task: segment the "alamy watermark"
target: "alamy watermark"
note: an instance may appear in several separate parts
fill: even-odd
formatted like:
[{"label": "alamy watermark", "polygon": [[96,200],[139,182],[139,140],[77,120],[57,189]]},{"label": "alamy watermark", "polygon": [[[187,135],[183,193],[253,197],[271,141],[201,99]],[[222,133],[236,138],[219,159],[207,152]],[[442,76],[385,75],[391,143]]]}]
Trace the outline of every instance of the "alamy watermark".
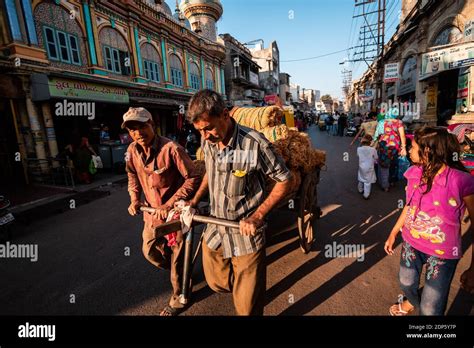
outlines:
[{"label": "alamy watermark", "polygon": [[57,102],[55,105],[55,116],[77,116],[86,117],[90,120],[93,120],[95,117],[95,102],[74,102],[64,99],[63,102]]},{"label": "alamy watermark", "polygon": [[384,102],[379,105],[382,112],[389,112],[393,115],[399,117],[411,116],[415,120],[420,119],[420,103],[398,102],[392,102],[390,99],[387,104]]},{"label": "alamy watermark", "polygon": [[31,262],[36,262],[38,259],[38,244],[12,244],[7,241],[6,244],[0,244],[0,258],[29,258]]},{"label": "alamy watermark", "polygon": [[240,150],[227,149],[217,154],[217,162],[222,164],[233,163],[248,163],[253,166],[257,165],[258,156],[258,152],[255,150]]},{"label": "alamy watermark", "polygon": [[335,241],[331,244],[326,244],[325,247],[325,254],[324,254],[326,258],[356,258],[360,262],[364,261],[365,257],[364,251],[365,247],[363,244],[337,244]]},{"label": "alamy watermark", "polygon": [[55,341],[55,325],[41,325],[31,324],[27,322],[23,325],[19,325],[18,330],[18,338],[46,338],[50,341]]}]

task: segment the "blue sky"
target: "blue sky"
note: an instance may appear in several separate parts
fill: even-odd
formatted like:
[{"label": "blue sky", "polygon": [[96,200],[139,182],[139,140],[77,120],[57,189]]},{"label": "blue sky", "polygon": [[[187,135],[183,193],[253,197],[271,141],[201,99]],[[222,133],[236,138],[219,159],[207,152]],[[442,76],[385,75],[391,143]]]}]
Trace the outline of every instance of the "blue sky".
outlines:
[{"label": "blue sky", "polygon": [[[340,97],[342,84],[341,70],[344,66],[339,64],[349,55],[346,51],[318,59],[293,62],[283,62],[286,60],[301,59],[318,56],[346,49],[357,44],[357,37],[363,18],[352,19],[355,9],[354,0],[221,0],[224,10],[224,14],[217,24],[219,34],[229,33],[242,42],[247,42],[258,39],[263,39],[266,48],[271,41],[276,40],[280,51],[281,71],[291,74],[291,82],[300,84],[304,88],[320,89],[322,94],[329,94]],[[397,17],[401,0],[387,0],[387,15],[388,39],[393,33],[397,24]],[[346,63],[346,68],[354,70],[354,79],[360,76],[367,67],[365,62],[359,63]],[[176,1],[168,0],[168,4],[174,10]],[[369,9],[376,8],[374,4],[368,5]],[[356,13],[360,13],[360,6]]]}]

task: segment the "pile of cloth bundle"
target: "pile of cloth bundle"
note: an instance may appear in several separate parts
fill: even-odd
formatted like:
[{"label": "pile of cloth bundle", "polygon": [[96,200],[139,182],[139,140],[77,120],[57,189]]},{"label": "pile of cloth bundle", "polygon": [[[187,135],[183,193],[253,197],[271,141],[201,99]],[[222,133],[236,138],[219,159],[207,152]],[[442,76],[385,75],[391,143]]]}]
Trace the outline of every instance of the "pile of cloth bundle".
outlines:
[{"label": "pile of cloth bundle", "polygon": [[[297,191],[301,184],[302,178],[302,174],[307,174],[324,165],[326,158],[326,152],[313,148],[309,136],[305,133],[300,132],[295,128],[290,128],[281,123],[284,115],[283,110],[277,106],[268,106],[266,107],[255,107],[251,108],[239,107],[235,107],[230,111],[230,115],[241,125],[254,129],[262,133],[273,145],[276,153],[281,156],[293,175],[291,185],[293,191]],[[195,162],[198,171],[204,175],[205,169],[203,162],[204,158],[200,147],[195,155],[197,159]],[[274,181],[270,180],[267,183],[267,192],[274,186]]]}]

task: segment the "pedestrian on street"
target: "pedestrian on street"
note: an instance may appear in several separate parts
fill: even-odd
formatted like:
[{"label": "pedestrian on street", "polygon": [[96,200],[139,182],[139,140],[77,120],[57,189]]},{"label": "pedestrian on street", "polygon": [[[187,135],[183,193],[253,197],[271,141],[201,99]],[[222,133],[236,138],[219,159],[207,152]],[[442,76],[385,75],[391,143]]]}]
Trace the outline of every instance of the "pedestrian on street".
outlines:
[{"label": "pedestrian on street", "polygon": [[[403,122],[397,118],[398,114],[391,112],[386,112],[384,120],[379,122],[374,137],[378,143],[378,157],[379,181],[381,186],[384,191],[388,192],[390,186],[394,186],[395,182],[398,181],[398,162],[399,156],[406,156],[406,140]],[[381,123],[382,127],[378,127]]]},{"label": "pedestrian on street", "polygon": [[91,184],[93,180],[93,171],[91,174],[90,167],[92,159],[92,155],[97,156],[97,154],[91,145],[90,145],[88,136],[84,133],[82,133],[77,129],[73,131],[71,138],[71,142],[65,147],[65,154],[72,160],[74,168],[75,176],[79,183],[84,184]]},{"label": "pedestrian on street", "polygon": [[360,113],[357,113],[353,118],[353,120],[355,127],[359,128],[361,126],[362,120]]},{"label": "pedestrian on street", "polygon": [[346,114],[342,113],[338,120],[338,135],[342,137],[344,135],[344,131],[347,126],[347,122],[348,118],[347,118]]},{"label": "pedestrian on street", "polygon": [[[184,262],[184,244],[181,232],[173,234],[173,238],[155,238],[155,228],[166,221],[168,214],[177,200],[188,200],[193,196],[200,184],[200,178],[196,171],[193,163],[184,148],[170,140],[155,133],[155,127],[151,113],[142,107],[136,108],[131,107],[123,116],[122,128],[127,129],[133,141],[127,149],[126,168],[128,175],[128,189],[131,201],[128,211],[133,216],[138,215],[140,206],[144,205],[156,208],[155,215],[144,211],[144,227],[142,235],[143,240],[142,251],[146,259],[152,264],[160,269],[170,269],[170,276],[173,292],[169,302],[160,313],[160,316],[172,316],[177,315],[185,308],[179,301],[179,297],[182,287],[182,270]],[[141,197],[142,192],[144,196],[144,203]]]},{"label": "pedestrian on street", "polygon": [[374,166],[375,162],[378,158],[376,149],[370,146],[372,142],[372,137],[367,133],[363,138],[361,142],[361,146],[357,150],[357,154],[359,158],[358,181],[358,189],[365,199],[369,198],[371,191],[371,185],[376,182],[376,178]]},{"label": "pedestrian on street", "polygon": [[334,119],[332,115],[330,114],[329,113],[325,120],[325,124],[327,133],[329,136],[331,133],[334,121]]},{"label": "pedestrian on street", "polygon": [[[410,156],[414,164],[404,175],[408,180],[406,194],[406,205],[386,242],[384,248],[388,255],[392,255],[396,237],[401,230],[403,239],[399,275],[400,285],[405,297],[399,299],[398,303],[390,307],[390,315],[403,316],[418,308],[421,315],[444,315],[451,283],[458,262],[462,255],[461,236],[461,224],[467,207],[471,221],[474,221],[474,177],[469,174],[462,162],[454,159],[453,153],[460,153],[460,147],[455,136],[447,132],[446,128],[436,127],[425,127],[416,131]],[[462,288],[474,295],[474,244],[470,267],[461,277]],[[419,291],[420,279],[424,263],[426,267],[424,287],[420,297]],[[471,223],[471,231],[474,238],[474,229]]]},{"label": "pedestrian on street", "polygon": [[334,121],[333,120],[332,131],[332,135],[335,136],[337,135],[338,131],[338,126],[340,115],[336,112],[333,117]]},{"label": "pedestrian on street", "polygon": [[377,117],[376,113],[371,113],[370,116],[369,120],[361,124],[360,128],[358,132],[351,143],[350,142],[351,147],[357,139],[361,136],[367,135],[367,134],[372,136],[373,137],[374,137],[377,125],[378,121],[377,123],[376,117]]},{"label": "pedestrian on street", "polygon": [[[216,92],[209,90],[201,90],[190,99],[187,118],[201,134],[202,141],[201,146],[205,159],[206,172],[201,185],[190,205],[195,207],[202,197],[209,191],[211,215],[223,219],[240,222],[240,229],[236,229],[208,224],[204,232],[202,248],[202,260],[205,277],[210,288],[217,292],[232,292],[237,315],[263,315],[266,286],[265,225],[264,218],[289,192],[291,175],[284,162],[274,151],[272,145],[261,133],[237,124],[225,107],[222,97]],[[277,182],[266,199],[264,194],[265,182],[268,177]]]}]

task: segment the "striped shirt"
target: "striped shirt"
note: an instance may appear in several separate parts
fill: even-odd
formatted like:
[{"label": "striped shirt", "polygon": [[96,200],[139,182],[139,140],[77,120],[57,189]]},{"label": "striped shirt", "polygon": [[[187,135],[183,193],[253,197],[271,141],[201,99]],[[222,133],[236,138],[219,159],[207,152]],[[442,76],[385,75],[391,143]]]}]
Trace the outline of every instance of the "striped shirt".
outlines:
[{"label": "striped shirt", "polygon": [[[264,193],[266,176],[280,183],[289,179],[291,175],[282,158],[274,153],[272,144],[259,132],[239,125],[232,119],[234,126],[233,134],[228,144],[224,149],[220,150],[216,144],[205,141],[201,144],[205,158],[206,172],[208,176],[208,181],[211,211],[211,215],[220,218],[234,221],[238,221],[251,215],[265,199]],[[211,249],[215,250],[222,244],[224,258],[245,255],[259,251],[265,245],[264,228],[260,229],[254,236],[244,236],[236,229],[208,224],[204,233],[204,240]]]}]

